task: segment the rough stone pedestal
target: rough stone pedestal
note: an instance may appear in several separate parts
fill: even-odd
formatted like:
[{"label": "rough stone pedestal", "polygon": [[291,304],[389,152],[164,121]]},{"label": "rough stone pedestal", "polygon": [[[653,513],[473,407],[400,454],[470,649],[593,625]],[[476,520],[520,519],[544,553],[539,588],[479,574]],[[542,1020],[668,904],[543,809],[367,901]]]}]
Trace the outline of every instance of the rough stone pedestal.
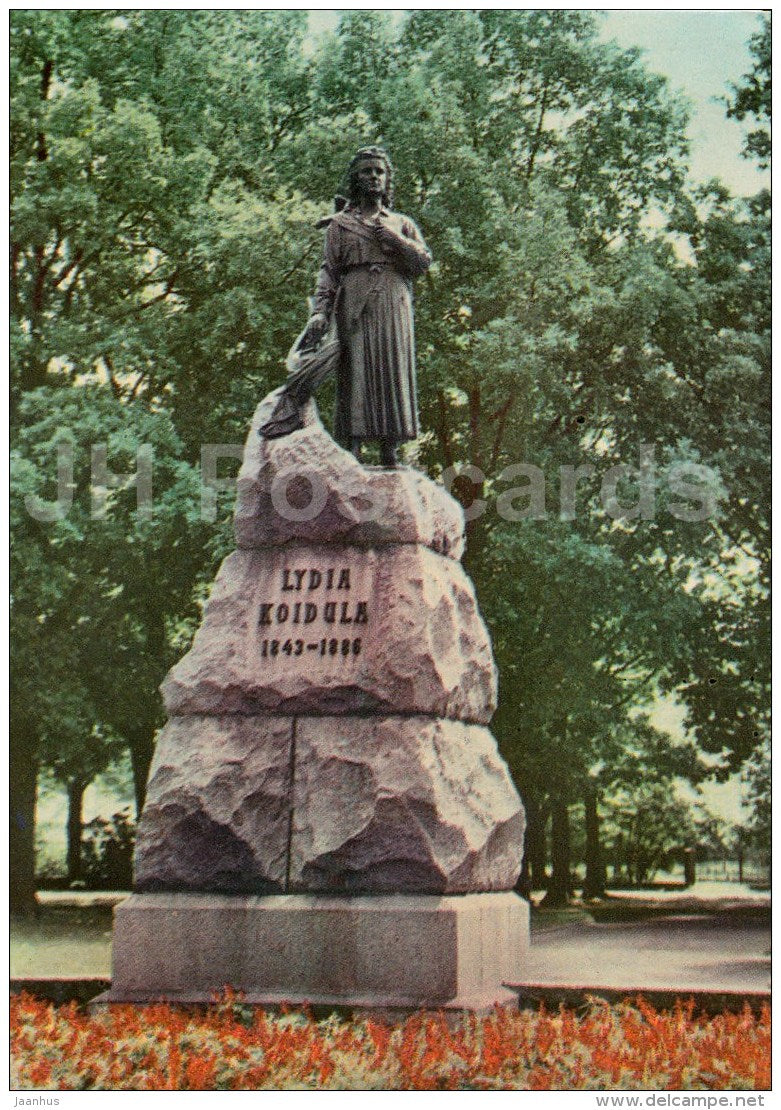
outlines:
[{"label": "rough stone pedestal", "polygon": [[420,1008],[488,1010],[496,1003],[512,1003],[516,996],[501,985],[521,978],[528,941],[528,904],[511,892],[438,897],[400,894],[340,897],[313,895],[230,896],[207,894],[134,894],[115,910],[114,979],[107,1001],[156,1001],[206,1002],[226,985],[240,986],[248,1003],[272,1005],[282,1003],[343,1006],[355,1009],[402,1011]]},{"label": "rough stone pedestal", "polygon": [[168,998],[197,1003],[229,985],[256,1002],[306,1002],[390,1011],[417,1007],[482,1009],[512,998],[501,984],[523,978],[522,958],[528,941],[528,907],[512,892],[521,867],[525,813],[520,799],[488,726],[496,706],[498,676],[472,584],[459,561],[464,549],[464,514],[446,490],[413,470],[367,470],[328,436],[310,404],[303,429],[268,443],[256,434],[273,406],[273,396],[259,406],[247,441],[236,506],[236,550],[223,561],[190,651],[170,672],[162,688],[169,720],[158,739],[136,846],[134,895],[115,915],[112,1000]]}]

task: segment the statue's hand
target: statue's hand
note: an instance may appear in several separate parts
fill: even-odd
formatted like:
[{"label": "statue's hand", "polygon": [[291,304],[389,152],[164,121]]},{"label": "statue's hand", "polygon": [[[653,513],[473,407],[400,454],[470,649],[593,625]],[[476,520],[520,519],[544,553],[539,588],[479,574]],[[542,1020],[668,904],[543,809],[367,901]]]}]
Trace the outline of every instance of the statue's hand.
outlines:
[{"label": "statue's hand", "polygon": [[386,225],[381,223],[377,225],[375,233],[382,249],[387,252],[403,250],[406,244],[403,237]]},{"label": "statue's hand", "polygon": [[391,228],[384,224],[378,224],[375,234],[385,255],[396,255],[411,273],[415,275],[425,272],[430,262],[430,256],[425,247],[420,245],[412,238]]},{"label": "statue's hand", "polygon": [[328,318],[324,313],[318,312],[312,315],[308,322],[301,341],[300,346],[307,349],[316,347],[326,332],[328,327]]}]

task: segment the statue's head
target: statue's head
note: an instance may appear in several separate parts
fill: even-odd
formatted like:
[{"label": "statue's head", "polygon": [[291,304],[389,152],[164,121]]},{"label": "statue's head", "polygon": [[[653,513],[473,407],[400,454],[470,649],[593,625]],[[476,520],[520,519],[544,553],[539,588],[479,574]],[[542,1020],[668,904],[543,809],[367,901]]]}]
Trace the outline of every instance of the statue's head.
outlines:
[{"label": "statue's head", "polygon": [[350,162],[347,173],[347,190],[350,203],[357,204],[361,198],[361,182],[359,176],[361,168],[373,162],[382,162],[385,172],[385,185],[382,197],[382,203],[387,207],[392,207],[393,199],[393,167],[385,150],[377,146],[366,146],[357,151]]}]

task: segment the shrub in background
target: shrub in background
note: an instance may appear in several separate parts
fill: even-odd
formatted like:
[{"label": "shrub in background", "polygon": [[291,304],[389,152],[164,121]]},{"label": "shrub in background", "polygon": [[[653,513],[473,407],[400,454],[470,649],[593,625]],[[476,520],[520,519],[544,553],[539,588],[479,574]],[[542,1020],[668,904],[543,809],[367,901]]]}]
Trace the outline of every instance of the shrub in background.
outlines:
[{"label": "shrub in background", "polygon": [[131,819],[129,807],[111,815],[110,820],[98,816],[85,825],[82,843],[82,854],[84,881],[87,889],[130,889],[132,885],[132,864],[136,833],[136,823]]}]

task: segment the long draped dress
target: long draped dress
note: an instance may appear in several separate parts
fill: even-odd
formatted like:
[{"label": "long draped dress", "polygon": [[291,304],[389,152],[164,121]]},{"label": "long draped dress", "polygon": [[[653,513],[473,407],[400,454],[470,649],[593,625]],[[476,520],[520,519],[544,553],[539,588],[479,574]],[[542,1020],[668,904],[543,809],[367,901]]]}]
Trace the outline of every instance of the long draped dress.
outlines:
[{"label": "long draped dress", "polygon": [[[397,442],[414,439],[418,434],[412,286],[413,279],[428,269],[432,256],[412,219],[383,207],[377,219],[363,218],[357,210],[348,207],[330,218],[315,299],[315,309],[335,319],[340,351],[337,378],[335,437],[346,446],[354,439],[385,439]],[[374,230],[379,219],[403,238],[399,248],[382,248]]]}]

